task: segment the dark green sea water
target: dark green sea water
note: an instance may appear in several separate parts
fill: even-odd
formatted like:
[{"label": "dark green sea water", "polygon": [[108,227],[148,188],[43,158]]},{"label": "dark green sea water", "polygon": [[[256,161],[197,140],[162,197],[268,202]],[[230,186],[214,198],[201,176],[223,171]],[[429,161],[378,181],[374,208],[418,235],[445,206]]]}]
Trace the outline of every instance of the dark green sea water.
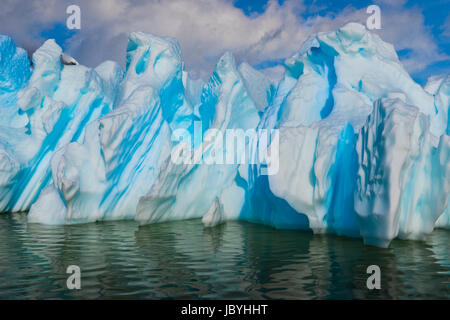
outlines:
[{"label": "dark green sea water", "polygon": [[[436,230],[426,242],[394,240],[388,249],[364,246],[361,240],[328,235],[313,235],[307,232],[276,230],[270,227],[242,222],[232,222],[210,229],[204,229],[201,221],[195,220],[140,226],[131,221],[104,222],[81,225],[51,227],[26,223],[26,214],[2,214],[0,218],[0,299],[87,299],[124,298],[153,299],[168,298],[199,299],[350,299],[354,298],[387,299],[450,298],[450,231]],[[366,267],[373,264],[379,265],[381,269],[381,290],[368,290],[366,286]],[[78,265],[81,269],[81,290],[68,290],[66,284],[67,276],[66,269],[68,265]]]}]

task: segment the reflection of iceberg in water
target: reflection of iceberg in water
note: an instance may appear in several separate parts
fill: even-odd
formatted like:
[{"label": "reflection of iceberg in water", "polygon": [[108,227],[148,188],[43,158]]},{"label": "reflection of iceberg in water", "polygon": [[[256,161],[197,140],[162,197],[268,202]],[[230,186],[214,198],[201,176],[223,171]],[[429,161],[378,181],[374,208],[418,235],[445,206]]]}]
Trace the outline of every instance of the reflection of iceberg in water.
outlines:
[{"label": "reflection of iceberg in water", "polygon": [[[395,240],[388,249],[365,246],[358,240],[329,235],[313,235],[309,232],[285,231],[243,222],[231,222],[212,228],[204,229],[200,220],[193,220],[143,226],[139,226],[134,222],[106,222],[83,225],[59,226],[50,226],[27,224],[25,214],[3,215],[0,220],[0,298],[144,298],[155,299],[159,298],[312,299],[331,299],[368,298],[372,299],[409,298],[448,298],[448,276],[450,262],[447,247],[450,235],[445,231],[437,231],[426,241],[415,242]],[[72,291],[65,287],[67,265],[80,265],[82,276],[82,291]],[[366,289],[367,267],[373,263],[381,267],[381,291],[370,291]]]},{"label": "reflection of iceberg in water", "polygon": [[220,225],[214,228],[203,229],[199,221],[186,221],[140,227],[136,235],[136,240],[140,253],[154,263],[153,269],[149,270],[150,274],[160,271],[164,276],[159,278],[158,293],[161,297],[168,297],[193,298],[197,297],[210,298],[216,297],[219,291],[222,298],[245,298],[246,292],[244,276],[249,272],[244,263],[242,264],[243,270],[239,267],[240,261],[245,258],[245,235],[239,224],[227,225]]},{"label": "reflection of iceberg in water", "polygon": [[[18,294],[10,296],[16,298],[37,298],[41,299],[52,298],[95,298],[101,296],[103,288],[108,288],[109,292],[120,292],[128,273],[136,272],[133,250],[135,241],[134,234],[138,226],[132,222],[125,222],[121,224],[113,223],[91,224],[83,226],[51,226],[31,224],[26,224],[26,218],[25,214],[10,215],[18,220],[12,225],[10,233],[0,235],[5,244],[9,243],[15,247],[10,252],[10,260],[6,260],[8,269],[6,273],[7,279],[1,281],[4,286],[16,288]],[[72,290],[67,289],[66,281],[68,276],[66,270],[69,265],[77,265],[81,267],[82,273],[82,291]],[[22,271],[19,275],[15,269],[18,265]],[[8,236],[8,241],[2,238]],[[0,288],[1,293],[4,288]]]},{"label": "reflection of iceberg in water", "polygon": [[446,273],[450,275],[450,251],[447,246],[442,246],[442,243],[448,243],[448,233],[442,230],[438,230],[434,236],[429,238],[429,242],[431,245],[431,249],[434,254],[433,256],[441,266],[447,269]]},{"label": "reflection of iceberg in water", "polygon": [[[446,280],[444,274],[449,272],[449,260],[446,261],[447,267],[437,256],[434,252],[435,250],[440,251],[443,249],[443,245],[448,246],[448,238],[440,238],[441,231],[437,231],[435,236],[431,237],[429,241],[425,242],[415,242],[411,244],[405,241],[397,241],[391,250],[395,259],[395,274],[401,282],[397,284],[396,289],[402,288],[400,295],[401,298],[414,297],[426,297],[428,292],[433,292],[437,295],[448,298],[449,292],[448,275]],[[432,281],[436,274],[442,274],[442,280],[439,284]],[[427,259],[433,262],[430,266],[422,260]],[[448,247],[446,248],[448,260]],[[422,281],[427,278],[430,281]]]}]

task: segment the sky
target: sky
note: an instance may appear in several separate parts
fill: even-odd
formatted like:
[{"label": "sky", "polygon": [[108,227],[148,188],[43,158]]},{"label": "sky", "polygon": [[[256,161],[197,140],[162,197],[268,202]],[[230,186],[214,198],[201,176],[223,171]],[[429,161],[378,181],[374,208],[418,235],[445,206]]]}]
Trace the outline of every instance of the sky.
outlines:
[{"label": "sky", "polygon": [[[365,24],[369,15],[365,11],[370,4],[379,5],[381,12],[381,30],[374,30],[384,40],[393,44],[403,65],[416,81],[423,85],[430,75],[450,72],[450,0],[344,0],[340,1],[324,0],[97,0],[2,0],[2,9],[0,13],[0,34],[10,35],[17,45],[26,49],[31,55],[46,39],[54,38],[60,46],[82,64],[93,67],[106,60],[114,60],[125,66],[127,40],[129,32],[142,31],[175,38],[179,41],[186,70],[195,78],[207,79],[221,55],[227,51],[233,52],[238,63],[245,61],[260,70],[273,80],[279,79],[283,72],[282,62],[294,54],[308,37],[318,32],[334,30],[349,22],[359,22]],[[81,30],[68,30],[66,8],[73,3],[81,8]]]}]

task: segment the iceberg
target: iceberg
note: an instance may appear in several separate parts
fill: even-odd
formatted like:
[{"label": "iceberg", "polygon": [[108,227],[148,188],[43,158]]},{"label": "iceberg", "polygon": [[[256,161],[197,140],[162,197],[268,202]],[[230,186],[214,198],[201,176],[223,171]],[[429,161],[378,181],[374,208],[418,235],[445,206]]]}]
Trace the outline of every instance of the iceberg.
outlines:
[{"label": "iceberg", "polygon": [[79,64],[62,62],[63,50],[51,39],[34,53],[32,67],[24,50],[17,48],[9,37],[0,37],[0,212],[28,211],[29,223],[56,224],[83,223],[104,220],[131,219],[143,224],[200,217],[207,228],[234,219],[266,224],[281,229],[308,230],[362,238],[366,244],[387,247],[393,238],[422,239],[436,227],[450,228],[449,198],[450,190],[450,158],[449,117],[450,75],[431,76],[424,88],[417,84],[403,68],[394,48],[360,24],[350,23],[334,31],[319,33],[310,37],[291,58],[285,59],[285,75],[277,84],[245,62],[238,64],[229,51],[221,57],[208,81],[192,79],[184,69],[179,44],[175,39],[138,32],[129,35],[125,71],[117,63],[108,61],[92,69]]}]

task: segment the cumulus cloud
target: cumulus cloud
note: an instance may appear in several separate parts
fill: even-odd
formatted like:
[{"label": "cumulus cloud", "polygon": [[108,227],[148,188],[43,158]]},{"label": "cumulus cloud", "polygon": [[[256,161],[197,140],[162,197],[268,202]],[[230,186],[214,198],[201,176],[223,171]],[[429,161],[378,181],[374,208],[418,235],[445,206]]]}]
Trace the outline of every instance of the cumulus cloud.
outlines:
[{"label": "cumulus cloud", "polygon": [[[49,32],[43,32],[65,24],[67,5],[76,4],[81,7],[82,21],[82,29],[69,37],[64,44],[66,50],[84,64],[94,66],[107,59],[114,60],[125,65],[125,49],[129,32],[142,31],[175,38],[179,40],[187,70],[195,77],[207,78],[213,69],[218,58],[226,51],[232,51],[238,60],[257,65],[265,61],[277,61],[288,57],[300,48],[302,42],[313,33],[335,29],[350,21],[365,23],[368,16],[365,10],[347,6],[341,12],[316,15],[304,15],[306,7],[302,1],[285,1],[281,4],[275,0],[270,0],[261,14],[245,15],[241,9],[235,7],[232,0],[172,0],[168,1],[156,0],[149,1],[127,0],[85,0],[71,1],[49,0],[3,0],[0,16],[0,32],[12,35],[17,43],[32,51],[44,41]],[[409,54],[402,58],[407,71],[414,72],[424,69],[429,64],[449,57],[441,53],[432,35],[424,25],[424,18],[419,8],[404,9],[404,0],[390,1],[381,0],[377,2],[382,10],[382,30],[378,31],[384,40],[394,43],[398,50],[407,50]],[[274,78],[280,77],[281,67],[269,66],[264,72]]]},{"label": "cumulus cloud", "polygon": [[436,41],[429,27],[425,26],[423,13],[420,8],[414,7],[406,9],[402,6],[406,1],[402,0],[395,1],[390,5],[382,6],[384,0],[380,3],[382,18],[382,29],[377,31],[384,40],[393,44],[397,51],[402,51],[408,53],[400,57],[405,68],[411,73],[422,71],[425,68],[430,64],[449,59],[448,55],[440,51]]}]

